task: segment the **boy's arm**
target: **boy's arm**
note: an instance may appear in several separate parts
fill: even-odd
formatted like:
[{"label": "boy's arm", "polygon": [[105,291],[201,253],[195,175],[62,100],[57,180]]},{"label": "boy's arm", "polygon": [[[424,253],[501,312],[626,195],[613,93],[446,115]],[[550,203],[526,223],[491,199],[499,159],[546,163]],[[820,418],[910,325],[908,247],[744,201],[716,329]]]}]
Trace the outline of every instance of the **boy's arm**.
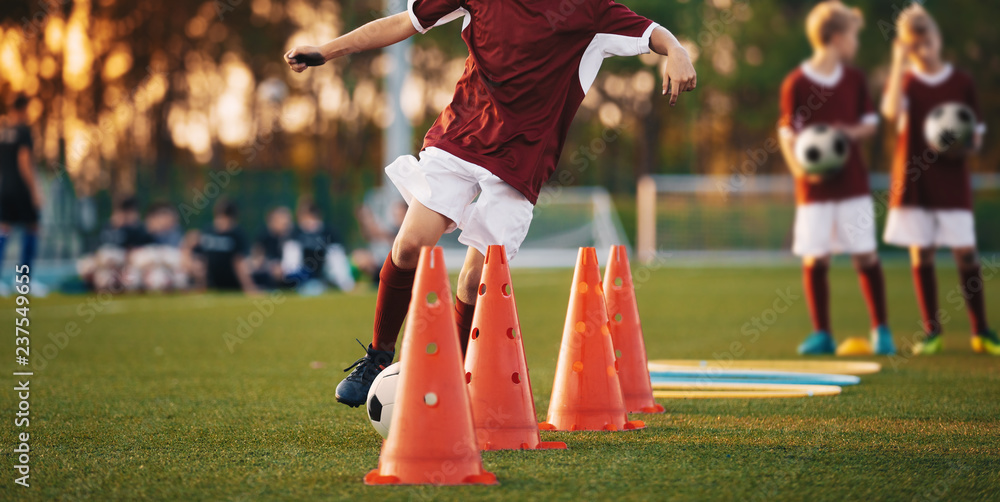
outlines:
[{"label": "boy's arm", "polygon": [[797,161],[794,154],[794,147],[797,137],[795,113],[798,107],[795,89],[795,81],[789,77],[782,83],[779,100],[780,114],[778,125],[778,141],[782,155],[791,174],[797,179],[805,176],[804,171]]},{"label": "boy's arm", "polygon": [[697,76],[689,55],[673,34],[662,26],[658,26],[651,34],[649,46],[651,50],[668,58],[663,75],[663,95],[670,93],[670,105],[674,107],[680,92],[687,92],[695,90],[697,83]]},{"label": "boy's arm", "polygon": [[842,125],[839,127],[841,131],[845,133],[852,141],[857,142],[873,137],[877,132],[878,127],[877,123],[862,122],[854,125]]},{"label": "boy's arm", "polygon": [[790,129],[783,128],[779,130],[779,143],[782,155],[793,177],[798,178],[804,177],[806,174],[798,162],[794,154],[794,146],[797,135]]},{"label": "boy's arm", "polygon": [[893,58],[891,67],[883,96],[881,107],[881,114],[889,124],[894,124],[898,123],[899,118],[905,111],[903,101],[903,77],[905,69],[906,59],[908,56],[906,47],[899,40],[895,40],[893,47]]},{"label": "boy's arm", "polygon": [[350,32],[320,46],[299,46],[288,51],[284,57],[292,70],[300,73],[310,66],[320,66],[333,59],[367,50],[382,48],[399,42],[417,33],[407,11],[370,22]]}]

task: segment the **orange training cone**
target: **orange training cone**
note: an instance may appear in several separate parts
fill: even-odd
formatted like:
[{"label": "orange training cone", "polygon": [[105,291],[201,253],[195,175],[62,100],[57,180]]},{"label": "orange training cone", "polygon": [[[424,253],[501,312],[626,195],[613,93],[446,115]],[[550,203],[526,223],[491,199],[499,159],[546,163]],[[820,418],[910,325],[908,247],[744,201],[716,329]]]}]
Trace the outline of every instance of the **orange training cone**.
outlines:
[{"label": "orange training cone", "polygon": [[618,375],[595,248],[580,248],[574,276],[547,420],[540,426],[544,429],[565,430],[623,430],[643,428],[643,421],[628,421],[626,409]]},{"label": "orange training cone", "polygon": [[378,468],[365,475],[365,484],[426,484],[447,485],[470,484],[496,484],[495,474],[484,471],[475,438],[470,402],[463,378],[460,345],[454,321],[449,279],[440,247],[424,247],[420,254],[401,352],[401,361],[405,371],[400,374],[394,413],[388,437],[383,443]]},{"label": "orange training cone", "polygon": [[619,378],[628,412],[661,413],[666,409],[654,401],[647,363],[647,357],[627,252],[624,245],[612,246],[605,272],[603,288],[611,324],[611,334],[619,366]]},{"label": "orange training cone", "polygon": [[465,361],[465,375],[471,401],[478,445],[482,450],[515,449],[565,449],[567,444],[560,442],[542,442],[540,438],[533,399],[505,250],[502,245],[491,245],[487,251],[474,314],[471,333]]}]

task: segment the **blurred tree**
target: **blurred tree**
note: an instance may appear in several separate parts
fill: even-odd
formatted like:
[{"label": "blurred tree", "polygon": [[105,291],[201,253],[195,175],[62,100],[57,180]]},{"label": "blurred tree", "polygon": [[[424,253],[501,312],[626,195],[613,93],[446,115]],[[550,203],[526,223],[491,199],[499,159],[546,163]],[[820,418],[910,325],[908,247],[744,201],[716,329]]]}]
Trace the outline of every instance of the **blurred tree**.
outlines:
[{"label": "blurred tree", "polygon": [[[233,163],[247,169],[292,168],[301,174],[329,173],[333,192],[355,194],[378,180],[377,174],[387,159],[381,159],[381,128],[388,120],[379,79],[392,70],[380,52],[359,54],[300,75],[289,72],[280,57],[290,45],[322,42],[384,14],[383,0],[173,0],[169,2],[134,2],[123,0],[39,0],[6,5],[0,21],[0,95],[24,92],[33,97],[30,113],[40,138],[37,154],[68,172],[83,193],[106,188],[118,193],[134,190],[136,169],[149,169],[160,184],[182,169],[223,168]],[[637,175],[646,172],[726,173],[744,160],[747,148],[755,148],[774,135],[778,88],[785,74],[810,54],[802,23],[813,3],[783,0],[623,0],[628,6],[673,30],[690,50],[699,72],[699,87],[672,110],[659,94],[660,56],[608,59],[572,129],[561,167],[575,170],[578,183],[600,183],[629,192]],[[976,77],[988,122],[1000,113],[1000,55],[991,50],[1000,40],[992,22],[1000,13],[1000,3],[969,0],[927,3],[944,30],[947,56]],[[412,73],[401,100],[407,117],[416,124],[412,147],[418,149],[422,133],[448,102],[467,55],[457,22],[415,38]],[[868,20],[857,65],[869,72],[874,95],[880,90],[889,58],[894,17],[907,2],[857,0]],[[976,169],[996,169],[1000,151],[991,131]],[[876,171],[888,164],[886,142],[872,147]],[[782,162],[772,159],[760,168],[761,172],[784,172]]]}]

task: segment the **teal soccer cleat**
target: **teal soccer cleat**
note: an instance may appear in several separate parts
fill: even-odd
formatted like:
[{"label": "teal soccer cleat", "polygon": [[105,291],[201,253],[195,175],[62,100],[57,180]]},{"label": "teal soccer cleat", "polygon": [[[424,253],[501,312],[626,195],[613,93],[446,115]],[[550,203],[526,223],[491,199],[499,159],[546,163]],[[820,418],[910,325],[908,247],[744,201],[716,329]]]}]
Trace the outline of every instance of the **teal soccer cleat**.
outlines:
[{"label": "teal soccer cleat", "polygon": [[886,325],[881,325],[871,331],[871,343],[874,353],[878,355],[895,355],[897,351],[891,332]]},{"label": "teal soccer cleat", "polygon": [[835,353],[836,349],[832,336],[828,332],[822,331],[817,331],[808,336],[798,347],[798,353],[801,355],[831,355]]}]

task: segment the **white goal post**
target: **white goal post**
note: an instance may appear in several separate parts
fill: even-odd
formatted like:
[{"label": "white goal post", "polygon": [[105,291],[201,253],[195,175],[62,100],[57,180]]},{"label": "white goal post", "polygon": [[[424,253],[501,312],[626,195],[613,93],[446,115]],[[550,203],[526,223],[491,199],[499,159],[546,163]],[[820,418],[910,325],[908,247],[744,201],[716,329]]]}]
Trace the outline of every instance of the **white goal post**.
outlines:
[{"label": "white goal post", "polygon": [[[636,244],[638,260],[647,262],[666,254],[682,255],[686,253],[704,258],[715,252],[748,255],[789,253],[795,204],[793,180],[789,175],[658,175],[643,175],[637,182],[636,197],[637,227]],[[1000,189],[1000,173],[978,173],[971,176],[974,191],[995,191]],[[870,176],[876,204],[883,212],[886,205],[885,193],[890,187],[888,174],[878,173]]]}]

